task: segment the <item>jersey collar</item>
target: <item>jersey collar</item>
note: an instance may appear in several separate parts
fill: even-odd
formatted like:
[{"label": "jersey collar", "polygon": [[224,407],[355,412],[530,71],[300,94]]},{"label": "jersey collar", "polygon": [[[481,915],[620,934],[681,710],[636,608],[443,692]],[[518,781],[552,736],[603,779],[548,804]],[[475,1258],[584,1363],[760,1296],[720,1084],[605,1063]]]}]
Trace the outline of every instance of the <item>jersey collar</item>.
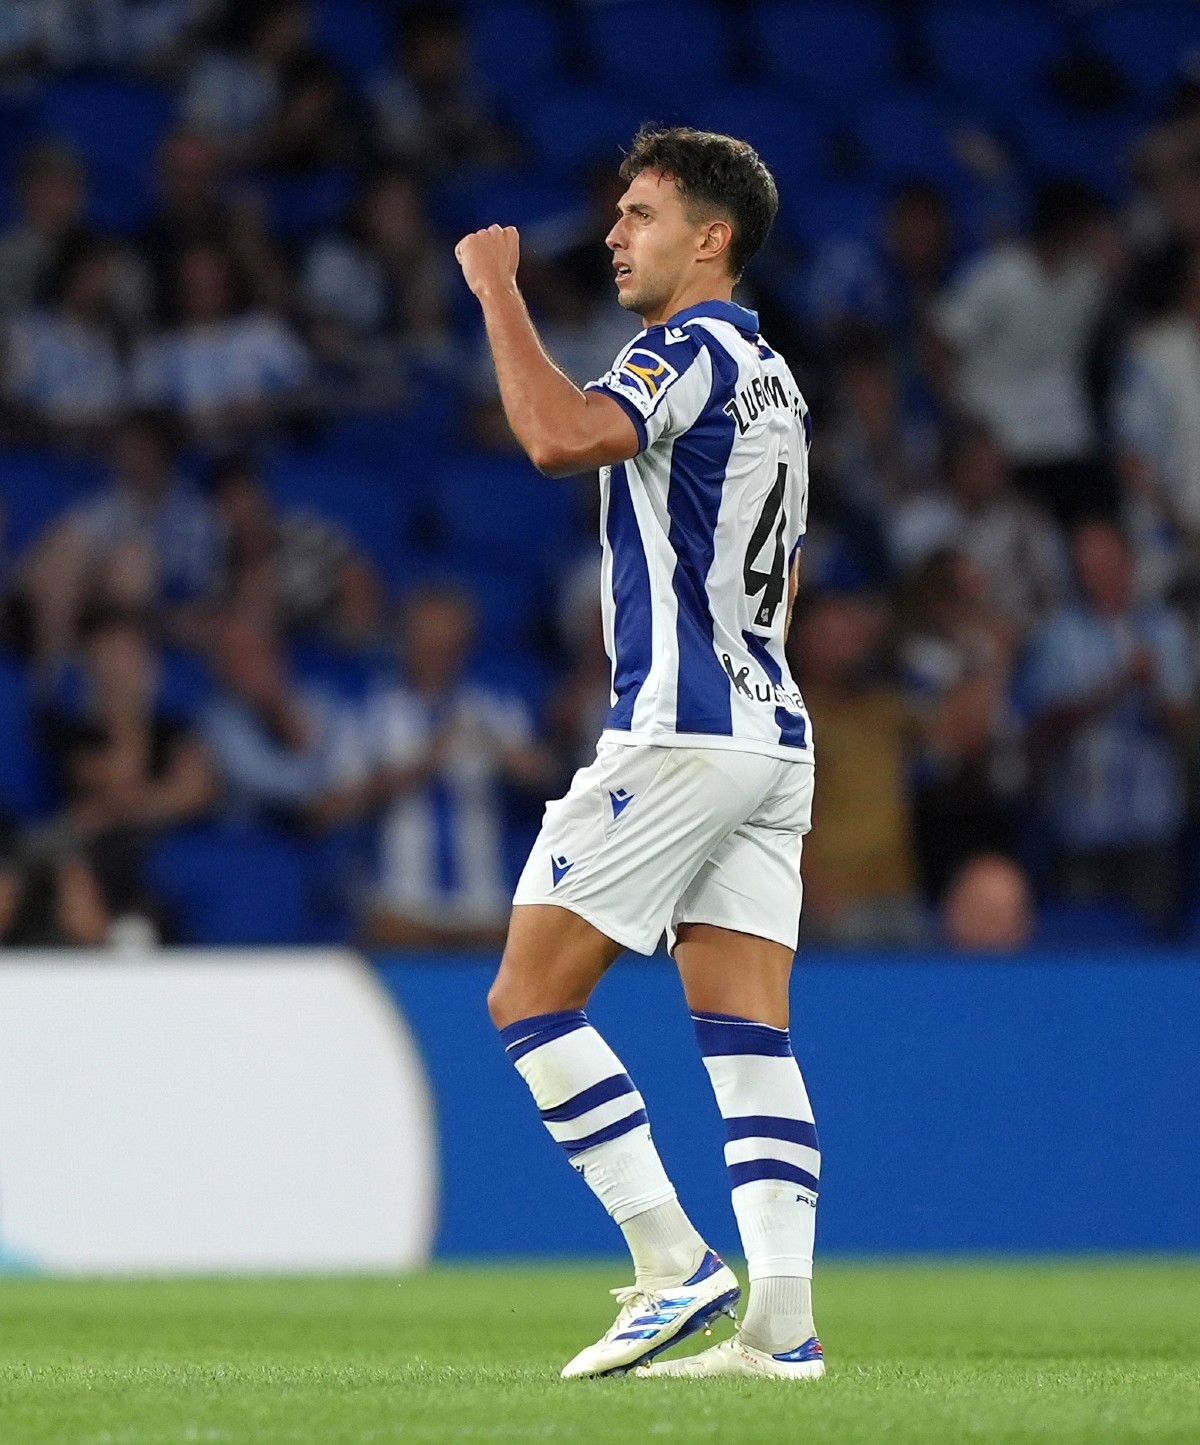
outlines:
[{"label": "jersey collar", "polygon": [[705,301],[676,313],[666,321],[665,326],[676,327],[698,318],[707,317],[728,322],[744,333],[756,335],[760,326],[757,313],[730,302],[713,299]]}]

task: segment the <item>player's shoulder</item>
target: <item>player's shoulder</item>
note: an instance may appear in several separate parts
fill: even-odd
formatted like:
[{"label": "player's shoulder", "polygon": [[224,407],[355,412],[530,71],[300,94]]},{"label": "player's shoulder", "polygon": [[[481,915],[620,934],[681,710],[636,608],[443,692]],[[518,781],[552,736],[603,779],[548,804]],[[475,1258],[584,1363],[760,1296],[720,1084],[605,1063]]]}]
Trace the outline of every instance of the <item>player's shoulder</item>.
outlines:
[{"label": "player's shoulder", "polygon": [[[635,368],[644,364],[654,373],[661,375],[669,372],[676,376],[684,374],[691,366],[702,348],[703,342],[689,327],[673,326],[668,323],[660,323],[644,329],[632,338],[616,359],[614,370],[631,365]],[[659,371],[660,362],[663,370]]]},{"label": "player's shoulder", "polygon": [[634,403],[642,414],[648,417],[672,388],[694,374],[694,365],[702,348],[700,341],[685,329],[659,323],[638,333],[618,355],[611,369],[597,385],[616,393]]}]

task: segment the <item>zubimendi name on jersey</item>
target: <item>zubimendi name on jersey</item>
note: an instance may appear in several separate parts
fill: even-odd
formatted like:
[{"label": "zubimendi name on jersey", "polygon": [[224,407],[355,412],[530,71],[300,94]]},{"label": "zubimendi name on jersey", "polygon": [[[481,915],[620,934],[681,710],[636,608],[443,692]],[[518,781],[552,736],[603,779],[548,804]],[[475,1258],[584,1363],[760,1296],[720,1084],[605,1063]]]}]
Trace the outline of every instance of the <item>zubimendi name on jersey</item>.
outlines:
[{"label": "zubimendi name on jersey", "polygon": [[724,413],[732,417],[740,435],[744,436],[768,407],[775,407],[789,412],[804,427],[808,413],[801,395],[798,391],[789,391],[779,375],[757,376],[723,407]]}]

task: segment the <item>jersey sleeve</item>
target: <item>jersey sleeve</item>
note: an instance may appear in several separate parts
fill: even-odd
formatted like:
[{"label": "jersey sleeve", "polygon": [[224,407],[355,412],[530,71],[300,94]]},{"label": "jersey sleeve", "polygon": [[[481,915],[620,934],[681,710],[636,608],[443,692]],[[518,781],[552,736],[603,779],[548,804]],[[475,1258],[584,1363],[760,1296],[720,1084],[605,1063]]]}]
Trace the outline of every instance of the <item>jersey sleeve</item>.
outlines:
[{"label": "jersey sleeve", "polygon": [[697,343],[686,331],[655,327],[639,335],[618,357],[611,370],[584,389],[598,391],[613,398],[632,420],[638,435],[640,453],[680,424],[673,403],[678,394],[679,383],[693,365],[698,351]]}]

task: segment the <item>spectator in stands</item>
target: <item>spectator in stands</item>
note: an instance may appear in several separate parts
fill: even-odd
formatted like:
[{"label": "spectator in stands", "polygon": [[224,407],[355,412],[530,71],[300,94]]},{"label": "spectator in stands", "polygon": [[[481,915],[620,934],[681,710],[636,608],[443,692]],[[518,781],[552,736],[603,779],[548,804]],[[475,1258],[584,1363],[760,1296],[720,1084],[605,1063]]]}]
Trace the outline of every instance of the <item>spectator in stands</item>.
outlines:
[{"label": "spectator in stands", "polygon": [[838,238],[820,247],[809,269],[807,308],[823,334],[834,335],[850,322],[879,328],[888,338],[894,352],[901,394],[906,410],[928,420],[935,407],[928,388],[920,346],[935,301],[947,284],[957,248],[953,213],[943,192],[931,182],[914,181],[901,186],[890,199],[880,238]]},{"label": "spectator in stands", "polygon": [[805,942],[826,941],[843,944],[916,943],[924,934],[906,776],[910,754],[918,735],[918,721],[901,691],[879,679],[876,666],[887,615],[877,601],[863,597],[829,594],[812,599],[800,614],[792,634],[798,677],[813,724],[814,739],[821,756],[821,781],[814,804],[814,831],[805,839],[802,868],[806,893],[801,932]]},{"label": "spectator in stands", "polygon": [[317,633],[350,647],[360,647],[379,636],[382,585],[374,569],[339,527],[306,508],[276,511],[261,479],[248,460],[234,458],[218,466],[213,479],[213,495],[222,532],[222,555],[216,591],[224,606],[239,617],[252,620],[265,634],[289,636]]},{"label": "spectator in stands", "polygon": [[506,165],[519,154],[515,141],[493,113],[470,74],[466,29],[457,6],[437,0],[424,0],[405,9],[400,15],[394,64],[373,92],[376,137],[386,155],[438,175],[466,167]]},{"label": "spectator in stands", "polygon": [[1132,335],[1116,392],[1115,411],[1119,467],[1125,484],[1124,510],[1136,556],[1137,592],[1144,597],[1163,597],[1171,587],[1182,586],[1194,592],[1200,577],[1200,253],[1175,244],[1158,256],[1156,268],[1162,307]]},{"label": "spectator in stands", "polygon": [[215,9],[214,0],[76,0],[72,3],[36,3],[32,8],[37,15],[45,57],[55,68],[66,71],[119,68],[159,76],[172,72],[181,62],[205,12]]},{"label": "spectator in stands", "polygon": [[38,298],[40,280],[72,233],[81,227],[85,191],[83,170],[76,155],[63,145],[45,140],[31,146],[22,156],[17,167],[17,190],[18,218],[0,234],[0,321],[6,321],[33,306]]},{"label": "spectator in stands", "polygon": [[551,699],[548,718],[551,742],[559,758],[564,778],[568,779],[581,767],[591,762],[612,705],[611,666],[606,652],[600,598],[601,585],[599,556],[587,558],[569,573],[562,595],[559,610],[559,631],[569,659],[569,668]]},{"label": "spectator in stands", "polygon": [[155,411],[131,413],[114,430],[111,443],[113,482],[103,493],[71,510],[49,529],[23,567],[21,580],[31,608],[34,652],[41,665],[51,669],[73,649],[77,623],[86,607],[104,604],[151,611],[168,630],[212,590],[217,562],[217,527],[211,507],[178,474],[174,429],[169,418]]},{"label": "spectator in stands", "polygon": [[1141,138],[1132,157],[1132,174],[1151,213],[1142,220],[1157,242],[1177,236],[1189,250],[1200,249],[1200,86],[1194,78],[1184,78],[1168,105],[1165,120]]},{"label": "spectator in stands", "polygon": [[937,369],[944,394],[953,406],[986,422],[999,441],[1021,490],[1067,525],[1085,516],[1111,515],[1116,503],[1112,479],[1098,453],[1099,439],[1085,377],[1086,355],[1104,304],[1108,281],[1101,242],[1105,217],[1094,195],[1078,182],[1045,182],[1037,194],[1030,240],[997,245],[964,271],[933,308],[933,335],[941,344]]},{"label": "spectator in stands", "polygon": [[962,420],[945,433],[943,453],[944,488],[927,488],[900,503],[887,517],[892,560],[900,571],[909,571],[935,551],[950,548],[969,558],[986,577],[989,602],[1022,638],[1038,620],[1063,601],[1067,580],[1067,562],[1061,536],[1046,514],[1014,492],[1004,457],[989,428],[977,423]]},{"label": "spectator in stands", "polygon": [[1014,951],[1026,947],[1032,935],[1034,918],[1032,890],[1025,874],[1011,859],[996,854],[982,854],[966,862],[953,879],[944,900],[941,917],[943,937],[951,947],[965,951],[980,952]]},{"label": "spectator in stands", "polygon": [[310,368],[308,353],[290,328],[275,313],[248,307],[243,280],[230,253],[218,245],[194,245],[179,256],[174,272],[173,329],[143,345],[136,362],[134,384],[141,401],[176,408],[184,414],[194,439],[213,447],[226,447],[265,430],[303,409]]},{"label": "spectator in stands", "polygon": [[40,289],[40,304],[14,317],[5,330],[2,376],[9,421],[20,432],[37,436],[51,435],[55,441],[86,439],[101,425],[111,420],[127,399],[128,381],[116,342],[114,319],[116,271],[116,252],[109,242],[81,231],[63,244]]},{"label": "spectator in stands", "polygon": [[220,45],[199,56],[184,86],[180,108],[185,124],[218,140],[226,159],[238,162],[253,158],[260,136],[270,124],[278,106],[288,65],[307,52],[311,21],[310,7],[305,0],[257,0],[256,4],[227,6]]},{"label": "spectator in stands", "polygon": [[899,661],[911,708],[924,719],[922,746],[914,758],[914,813],[917,844],[926,894],[940,899],[952,876],[966,859],[980,852],[1006,852],[1013,844],[1013,795],[1023,781],[1019,734],[1009,701],[1015,638],[1014,626],[990,604],[987,578],[969,558],[948,548],[933,552],[904,582],[898,615]]},{"label": "spectator in stands", "polygon": [[364,815],[378,819],[378,860],[362,930],[364,942],[377,947],[500,944],[506,928],[512,882],[505,869],[503,784],[542,791],[553,776],[552,761],[534,739],[531,721],[523,703],[467,681],[464,675],[474,632],[473,608],[466,595],[453,587],[432,587],[413,593],[404,608],[400,647],[403,675],[380,686],[366,702],[356,758],[345,757],[339,784],[316,809],[317,820],[328,827]]},{"label": "spectator in stands", "polygon": [[1180,875],[1179,843],[1185,808],[1184,758],[1195,739],[1196,668],[1185,628],[1179,619],[1159,603],[1134,604],[1133,559],[1123,534],[1107,523],[1082,525],[1073,538],[1072,553],[1080,600],[1049,618],[1034,637],[1026,684],[1038,789],[1057,854],[1057,883],[1065,898],[1084,902],[1107,896],[1123,897],[1161,932],[1169,932],[1178,919]]},{"label": "spectator in stands", "polygon": [[280,71],[277,103],[266,125],[261,128],[255,144],[243,158],[262,170],[282,172],[303,172],[322,167],[350,165],[362,161],[366,138],[359,123],[357,110],[337,67],[326,56],[310,49],[292,56]]},{"label": "spectator in stands", "polygon": [[837,374],[833,421],[827,440],[817,439],[817,462],[828,470],[835,482],[844,526],[871,533],[860,544],[882,552],[884,522],[898,505],[929,483],[936,463],[936,436],[928,423],[912,416],[904,404],[894,350],[885,332],[874,327],[848,325],[836,339]]},{"label": "spectator in stands", "polygon": [[225,194],[220,149],[213,137],[193,129],[180,128],[167,135],[159,150],[156,166],[156,197],[152,215],[139,237],[138,251],[149,267],[158,313],[167,320],[171,317],[175,267],[180,254],[195,246],[216,245],[234,256],[246,281],[254,305],[280,308],[288,301],[288,286],[277,243],[267,234],[262,209],[243,196]]},{"label": "spectator in stands", "polygon": [[145,624],[134,614],[103,610],[84,620],[78,675],[66,674],[43,720],[44,734],[68,805],[52,831],[40,840],[41,853],[55,863],[58,887],[67,886],[69,897],[58,899],[57,912],[91,917],[82,941],[98,943],[114,920],[132,914],[153,916],[153,903],[143,895],[140,862],[150,839],[207,813],[217,797],[217,781],[209,756],[185,723],[165,712],[158,701],[159,664]]},{"label": "spectator in stands", "polygon": [[391,169],[373,174],[364,182],[345,232],[318,240],[306,260],[302,282],[304,301],[310,317],[314,348],[324,361],[354,380],[358,404],[370,395],[386,401],[389,390],[394,400],[410,356],[445,361],[450,343],[448,313],[450,277],[446,261],[448,252],[435,241],[419,184],[410,172]]},{"label": "spectator in stands", "polygon": [[235,607],[221,614],[215,627],[211,654],[218,691],[202,714],[201,729],[223,782],[225,811],[236,821],[299,826],[330,783],[333,759],[345,713],[329,695],[298,687],[291,678],[274,635]]},{"label": "spectator in stands", "polygon": [[34,0],[20,0],[16,3],[0,5],[0,85],[23,100],[40,82],[47,58],[44,34],[38,7]]},{"label": "spectator in stands", "polygon": [[585,169],[583,177],[584,204],[578,215],[554,218],[536,237],[535,244],[541,253],[560,265],[572,284],[595,304],[613,304],[612,258],[606,242],[625,185],[608,155],[602,155]]},{"label": "spectator in stands", "polygon": [[112,922],[101,888],[86,860],[68,847],[48,846],[37,840],[25,843],[18,851],[5,853],[0,865],[0,944],[15,948],[98,946],[105,942]]}]

